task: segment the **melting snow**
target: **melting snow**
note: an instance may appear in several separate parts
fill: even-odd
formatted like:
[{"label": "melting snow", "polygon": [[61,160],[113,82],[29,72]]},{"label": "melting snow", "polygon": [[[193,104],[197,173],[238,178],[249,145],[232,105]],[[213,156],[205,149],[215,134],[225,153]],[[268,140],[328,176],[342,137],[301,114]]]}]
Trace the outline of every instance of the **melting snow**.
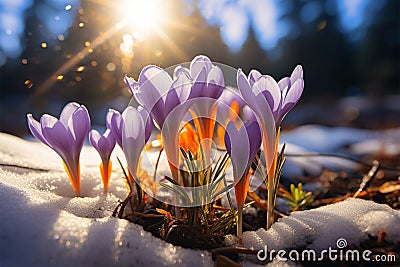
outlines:
[{"label": "melting snow", "polygon": [[[274,250],[299,248],[305,246],[309,249],[314,249],[320,251],[329,247],[336,248],[336,241],[342,238],[346,240],[348,245],[358,245],[363,241],[368,239],[368,235],[377,236],[380,230],[385,230],[387,241],[400,242],[400,212],[393,209],[387,205],[379,204],[369,201],[358,199],[349,199],[338,203],[321,207],[316,209],[299,212],[294,212],[289,216],[281,219],[272,226],[270,230],[260,229],[256,231],[246,232],[243,235],[243,242],[245,247],[257,249],[263,249],[266,244],[270,250]],[[233,236],[227,236],[227,242],[232,243],[236,241]]]}]

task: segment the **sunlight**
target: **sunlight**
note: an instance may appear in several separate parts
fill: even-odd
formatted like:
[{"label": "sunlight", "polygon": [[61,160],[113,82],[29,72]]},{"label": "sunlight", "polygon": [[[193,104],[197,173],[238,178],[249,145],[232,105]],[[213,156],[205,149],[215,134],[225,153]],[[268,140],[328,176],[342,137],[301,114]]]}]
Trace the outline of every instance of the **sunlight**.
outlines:
[{"label": "sunlight", "polygon": [[163,5],[163,1],[159,0],[150,0],[146,1],[132,0],[122,0],[120,5],[118,9],[118,13],[124,26],[130,28],[132,32],[136,32],[145,35],[160,26],[161,22]]}]

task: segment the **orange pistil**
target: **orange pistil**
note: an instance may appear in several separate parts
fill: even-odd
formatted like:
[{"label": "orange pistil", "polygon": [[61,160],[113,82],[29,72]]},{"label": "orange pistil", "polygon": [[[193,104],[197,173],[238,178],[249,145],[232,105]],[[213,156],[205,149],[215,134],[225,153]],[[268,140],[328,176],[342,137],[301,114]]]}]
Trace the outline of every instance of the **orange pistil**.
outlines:
[{"label": "orange pistil", "polygon": [[108,189],[109,182],[112,170],[112,162],[110,161],[108,161],[107,166],[104,167],[103,162],[100,165],[100,172],[101,174],[104,187],[104,193],[107,193]]},{"label": "orange pistil", "polygon": [[79,161],[77,165],[76,175],[72,174],[70,169],[67,166],[63,160],[63,165],[66,172],[67,173],[71,183],[73,189],[77,197],[78,196],[79,198],[80,194],[80,166]]}]

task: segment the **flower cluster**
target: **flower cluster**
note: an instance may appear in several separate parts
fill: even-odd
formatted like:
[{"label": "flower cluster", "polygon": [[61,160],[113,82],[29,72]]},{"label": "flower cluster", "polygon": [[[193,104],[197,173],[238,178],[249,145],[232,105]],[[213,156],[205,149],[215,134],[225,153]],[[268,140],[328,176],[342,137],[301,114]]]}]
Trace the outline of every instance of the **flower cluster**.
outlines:
[{"label": "flower cluster", "polygon": [[110,109],[106,117],[106,131],[102,134],[95,130],[90,131],[90,121],[87,109],[81,105],[72,102],[64,108],[59,119],[46,114],[41,117],[40,122],[34,120],[31,114],[27,116],[29,128],[35,137],[53,149],[62,159],[76,195],[80,195],[80,179],[79,156],[84,142],[89,133],[90,144],[98,151],[101,158],[100,170],[105,192],[107,192],[112,166],[110,157],[116,143],[122,148],[128,164],[129,182],[133,184],[138,175],[138,169],[140,156],[153,130],[158,129],[161,134],[162,149],[166,152],[174,186],[184,186],[185,182],[180,170],[181,166],[180,149],[205,161],[205,168],[210,168],[215,163],[211,156],[213,141],[220,148],[227,149],[233,169],[234,188],[239,216],[237,223],[239,240],[241,235],[241,215],[249,187],[252,163],[262,146],[264,154],[269,208],[268,227],[272,224],[278,172],[278,149],[280,125],[285,116],[299,100],[304,87],[302,66],[297,66],[290,76],[277,81],[269,75],[262,75],[258,70],[252,70],[247,77],[241,69],[237,70],[237,86],[239,90],[236,94],[225,88],[224,75],[220,67],[213,64],[207,56],[196,56],[188,68],[178,66],[171,75],[165,70],[157,66],[149,65],[142,70],[137,80],[126,76],[125,80],[139,107],[128,106],[122,113]]}]

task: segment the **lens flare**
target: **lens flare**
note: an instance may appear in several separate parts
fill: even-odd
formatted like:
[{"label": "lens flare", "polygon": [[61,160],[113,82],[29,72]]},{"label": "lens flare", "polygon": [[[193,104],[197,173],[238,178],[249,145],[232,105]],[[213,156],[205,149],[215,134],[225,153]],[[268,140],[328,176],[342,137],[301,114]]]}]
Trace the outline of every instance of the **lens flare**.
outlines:
[{"label": "lens flare", "polygon": [[161,22],[163,6],[163,1],[159,0],[150,0],[146,1],[132,0],[122,0],[122,2],[119,6],[118,11],[118,16],[121,17],[124,26],[128,28],[133,32],[139,33],[145,35],[152,31],[160,26]]}]

